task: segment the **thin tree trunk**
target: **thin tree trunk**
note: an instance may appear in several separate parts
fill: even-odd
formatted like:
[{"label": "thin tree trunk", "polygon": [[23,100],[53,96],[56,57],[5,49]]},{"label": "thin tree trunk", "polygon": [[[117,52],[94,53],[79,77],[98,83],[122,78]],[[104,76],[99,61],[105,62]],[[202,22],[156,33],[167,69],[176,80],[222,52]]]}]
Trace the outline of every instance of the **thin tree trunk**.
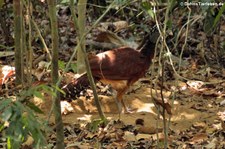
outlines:
[{"label": "thin tree trunk", "polygon": [[14,19],[15,39],[15,65],[16,79],[16,83],[17,85],[22,84],[23,80],[23,74],[22,63],[23,61],[22,50],[21,46],[22,47],[22,15],[21,5],[21,1],[15,0],[13,1]]},{"label": "thin tree trunk", "polygon": [[[101,105],[99,101],[97,93],[95,84],[90,67],[88,59],[86,55],[85,40],[86,30],[85,32],[86,26],[85,28],[86,18],[86,8],[87,0],[79,0],[78,5],[78,21],[75,20],[77,19],[73,10],[74,9],[72,5],[71,7],[72,9],[72,13],[74,20],[74,22],[76,26],[78,35],[78,51],[77,55],[78,61],[77,59],[78,67],[78,73],[84,73],[86,69],[88,77],[92,90],[93,90],[94,98],[96,105],[100,117],[103,121],[107,121],[106,120],[105,116],[101,108]],[[73,5],[73,4],[72,0],[70,4]]]},{"label": "thin tree trunk", "polygon": [[[58,79],[58,51],[59,43],[58,30],[58,26],[56,14],[56,1],[54,0],[48,0],[49,9],[49,13],[51,24],[51,28],[52,46],[52,82],[53,86],[56,86]],[[54,106],[55,119],[56,131],[56,149],[64,149],[65,147],[64,142],[64,138],[63,125],[61,113],[60,98],[59,98],[57,90],[55,90],[57,96],[52,98],[55,100],[53,100],[55,105]]]},{"label": "thin tree trunk", "polygon": [[26,52],[27,56],[27,80],[28,86],[31,86],[32,80],[32,68],[33,56],[32,41],[32,27],[31,23],[32,25],[31,18],[32,14],[32,10],[31,8],[32,4],[30,0],[28,0],[27,10],[28,14],[28,43],[27,54]]},{"label": "thin tree trunk", "polygon": [[79,74],[81,74],[85,72],[85,60],[84,62],[85,58],[84,59],[85,55],[85,54],[82,49],[85,49],[85,38],[82,39],[82,35],[83,36],[85,32],[86,20],[86,10],[87,0],[79,0],[78,3],[78,26],[79,30],[77,31],[78,35],[78,40],[81,42],[79,48],[78,46],[77,60],[78,66],[77,70]]}]

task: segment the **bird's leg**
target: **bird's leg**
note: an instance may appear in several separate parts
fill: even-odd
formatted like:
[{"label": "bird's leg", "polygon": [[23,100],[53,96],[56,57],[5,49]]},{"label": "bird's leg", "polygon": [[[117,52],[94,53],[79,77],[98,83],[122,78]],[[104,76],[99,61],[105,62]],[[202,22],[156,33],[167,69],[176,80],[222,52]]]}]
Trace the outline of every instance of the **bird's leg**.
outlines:
[{"label": "bird's leg", "polygon": [[119,121],[121,119],[122,107],[121,102],[117,99],[119,98],[115,98],[117,104],[119,117]]},{"label": "bird's leg", "polygon": [[[118,109],[118,113],[119,113],[119,120],[120,120],[121,114],[122,113],[122,104],[121,104],[121,99],[122,99],[121,92],[118,91],[116,91],[116,96],[114,98],[116,102],[116,104]],[[114,90],[115,91],[115,90]],[[115,93],[115,92],[114,93]],[[114,95],[115,95],[115,94]]]},{"label": "bird's leg", "polygon": [[121,102],[122,104],[124,109],[124,113],[130,113],[129,110],[124,102],[123,98],[122,97]]},{"label": "bird's leg", "polygon": [[118,91],[118,93],[117,97],[120,103],[121,104],[122,104],[124,109],[124,113],[129,114],[127,113],[132,113],[132,110],[128,109],[123,99],[123,95],[125,94],[127,90],[129,85],[126,85],[128,86],[122,89],[123,90]]},{"label": "bird's leg", "polygon": [[122,104],[124,109],[124,113],[128,114],[131,113],[132,113],[136,110],[134,109],[127,108],[126,104],[125,104],[123,99],[122,96],[118,99],[121,99],[119,100],[121,105],[122,102]]},{"label": "bird's leg", "polygon": [[120,101],[118,97],[119,97],[118,94],[118,92],[114,90],[113,89],[114,93],[112,94],[116,95],[115,94],[117,95],[115,96],[114,97],[115,101],[117,105],[119,117],[119,120],[122,112],[122,106]]},{"label": "bird's leg", "polygon": [[122,105],[124,109],[124,113],[131,113],[130,109],[129,111],[128,108],[126,106],[125,102],[124,104],[123,96],[125,93],[127,89],[128,88],[125,88],[121,90],[117,90],[117,95],[115,99],[118,107],[119,116],[119,120],[121,115],[121,114],[123,110],[122,107]]},{"label": "bird's leg", "polygon": [[118,92],[117,97],[118,98],[116,98],[118,102],[119,109],[120,115],[122,111],[122,105],[124,109],[124,113],[129,113],[129,111],[126,106],[123,99],[123,96],[125,92],[125,90]]}]

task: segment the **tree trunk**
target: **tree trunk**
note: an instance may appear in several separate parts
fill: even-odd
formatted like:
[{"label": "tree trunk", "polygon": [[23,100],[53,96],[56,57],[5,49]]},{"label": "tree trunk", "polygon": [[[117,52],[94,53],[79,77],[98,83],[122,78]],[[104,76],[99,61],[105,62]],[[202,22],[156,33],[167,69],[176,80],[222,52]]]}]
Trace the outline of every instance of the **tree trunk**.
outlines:
[{"label": "tree trunk", "polygon": [[15,36],[14,41],[15,39],[15,64],[16,80],[16,84],[19,85],[23,83],[23,70],[22,66],[23,66],[22,43],[23,43],[22,40],[22,18],[21,1],[15,0],[13,2],[14,18],[14,22]]},{"label": "tree trunk", "polygon": [[[58,30],[58,26],[56,14],[56,1],[54,0],[48,0],[49,12],[50,19],[51,23],[51,28],[52,46],[52,71],[51,69],[52,75],[52,82],[53,86],[56,86],[58,79],[58,51],[59,43]],[[56,149],[63,149],[65,148],[64,141],[64,137],[63,124],[62,120],[61,111],[60,100],[59,95],[57,90],[55,90],[56,94],[56,97],[53,97],[54,105],[55,120],[56,130]]]},{"label": "tree trunk", "polygon": [[80,42],[80,46],[78,47],[77,56],[77,60],[78,66],[77,70],[79,74],[81,74],[85,72],[85,62],[84,60],[85,54],[82,49],[85,49],[85,38],[82,38],[83,34],[84,36],[85,31],[86,21],[85,22],[86,18],[86,10],[87,0],[79,0],[78,3],[78,30],[79,28],[78,33],[78,39]]}]

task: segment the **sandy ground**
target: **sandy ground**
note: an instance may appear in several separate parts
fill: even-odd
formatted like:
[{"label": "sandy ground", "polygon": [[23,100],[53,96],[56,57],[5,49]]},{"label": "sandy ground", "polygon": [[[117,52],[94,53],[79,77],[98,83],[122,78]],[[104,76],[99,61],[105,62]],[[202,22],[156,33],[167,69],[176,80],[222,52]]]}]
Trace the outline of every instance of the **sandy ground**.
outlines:
[{"label": "sandy ground", "polygon": [[[208,101],[208,99],[204,99],[203,97],[190,95],[191,96],[177,96],[174,101],[173,104],[170,128],[175,131],[182,131],[190,128],[193,124],[200,123],[212,124],[219,117],[216,115],[220,108],[207,108],[207,104],[201,101]],[[157,121],[158,116],[157,115],[157,111],[152,101],[150,94],[150,87],[144,85],[138,89],[133,93],[131,93],[124,95],[124,100],[127,106],[132,109],[136,109],[136,111],[132,113],[127,114],[123,113],[121,115],[121,120],[126,124],[130,124],[134,125],[137,118],[138,119],[143,119],[146,126],[152,127],[156,127],[157,124],[160,127],[162,127],[162,117]],[[99,118],[94,102],[93,98],[87,99],[85,97],[81,97],[71,103],[74,112],[67,113],[65,116],[63,113],[63,122],[66,124],[70,124],[84,122]],[[104,110],[105,116],[109,119],[119,119],[117,104],[112,96],[99,95],[100,103],[101,101],[103,112]],[[49,105],[50,105],[49,101],[45,101],[41,107],[44,112],[49,112]],[[172,99],[168,98],[169,102],[172,103]]]}]

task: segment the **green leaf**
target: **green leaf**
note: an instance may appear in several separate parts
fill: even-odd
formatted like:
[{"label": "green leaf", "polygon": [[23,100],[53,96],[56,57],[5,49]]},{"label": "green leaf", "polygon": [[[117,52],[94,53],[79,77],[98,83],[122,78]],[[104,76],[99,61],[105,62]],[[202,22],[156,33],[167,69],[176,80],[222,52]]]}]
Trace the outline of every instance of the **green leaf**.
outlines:
[{"label": "green leaf", "polygon": [[144,10],[153,18],[154,18],[154,11],[153,11],[151,3],[147,1],[143,2],[142,1],[141,5]]},{"label": "green leaf", "polygon": [[4,4],[4,0],[0,0],[0,10]]},{"label": "green leaf", "polygon": [[58,61],[59,69],[61,69],[61,70],[65,69],[65,62],[60,60]]},{"label": "green leaf", "polygon": [[[10,99],[6,99],[0,100],[0,106],[2,110],[1,112],[0,119],[1,120],[0,125],[0,131],[2,131],[7,139],[7,147],[12,149],[16,148],[20,148],[22,143],[27,139],[28,135],[30,135],[34,138],[35,142],[34,144],[34,148],[40,148],[44,146],[45,146],[45,134],[44,136],[45,131],[48,126],[47,125],[43,126],[39,121],[39,118],[34,114],[43,112],[40,109],[27,99],[28,95],[31,96],[40,93],[40,89],[42,92],[44,88],[47,88],[47,90],[52,90],[51,87],[46,86],[42,85],[43,86],[34,87],[27,90],[23,90],[17,98],[17,100],[13,101]],[[9,123],[9,127],[4,127],[5,121]],[[19,97],[22,101],[18,100]]]},{"label": "green leaf", "polygon": [[75,63],[71,63],[70,68],[71,66],[72,71],[75,73],[77,73],[77,64]]},{"label": "green leaf", "polygon": [[43,85],[42,88],[44,91],[46,93],[53,96],[56,96],[55,91],[54,93],[53,88],[46,85]]},{"label": "green leaf", "polygon": [[3,120],[4,121],[8,121],[12,115],[13,113],[12,107],[8,107],[2,114],[1,116]]},{"label": "green leaf", "polygon": [[2,110],[8,106],[9,106],[9,104],[13,101],[10,99],[4,99],[4,100],[0,102],[0,112]]},{"label": "green leaf", "polygon": [[150,9],[147,11],[149,15],[153,18],[154,18],[154,11]]},{"label": "green leaf", "polygon": [[41,92],[39,91],[35,91],[34,90],[33,95],[39,98],[43,99],[43,96]]},{"label": "green leaf", "polygon": [[[69,4],[70,2],[70,0],[61,0],[60,4]],[[75,0],[74,3],[74,4],[78,2]]]},{"label": "green leaf", "polygon": [[11,137],[9,137],[11,136],[7,137],[7,147],[8,149],[12,149],[11,142]]},{"label": "green leaf", "polygon": [[214,28],[220,19],[222,15],[225,10],[225,4],[223,4],[223,5],[215,19],[213,24],[213,28]]},{"label": "green leaf", "polygon": [[[172,9],[173,11],[176,6],[177,8],[177,1],[175,0],[171,0],[169,4],[170,9],[170,13]],[[179,1],[179,3],[180,3],[180,2]]]},{"label": "green leaf", "polygon": [[211,11],[209,9],[204,20],[204,24],[203,27],[204,31],[208,34],[211,34],[213,30],[212,25],[214,21],[214,17]]},{"label": "green leaf", "polygon": [[172,29],[172,20],[168,20],[167,23],[167,27],[170,29]]},{"label": "green leaf", "polygon": [[118,7],[128,3],[128,0],[115,0],[115,3]]},{"label": "green leaf", "polygon": [[15,108],[16,112],[20,112],[21,114],[21,111],[25,111],[25,107],[24,106],[21,102],[17,101],[15,103],[16,108],[15,106]]},{"label": "green leaf", "polygon": [[1,133],[4,128],[5,128],[4,123],[0,123],[0,131]]},{"label": "green leaf", "polygon": [[37,106],[31,102],[28,101],[27,104],[27,106],[33,110],[38,113],[43,114],[43,111]]}]

